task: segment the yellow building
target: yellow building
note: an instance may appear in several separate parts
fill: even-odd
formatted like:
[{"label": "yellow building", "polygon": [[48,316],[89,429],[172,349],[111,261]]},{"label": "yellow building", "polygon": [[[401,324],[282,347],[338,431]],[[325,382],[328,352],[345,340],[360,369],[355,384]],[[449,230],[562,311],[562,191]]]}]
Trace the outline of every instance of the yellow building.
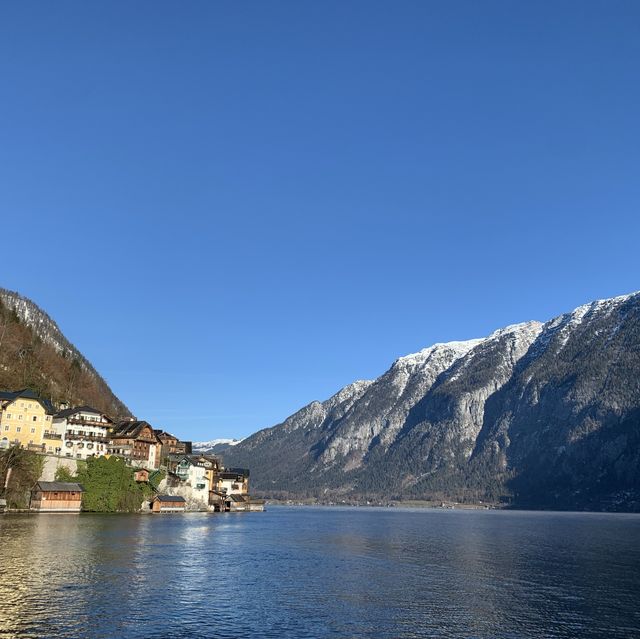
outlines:
[{"label": "yellow building", "polygon": [[49,402],[42,399],[33,391],[28,388],[14,392],[0,391],[0,446],[6,447],[18,444],[25,448],[33,450],[42,450],[45,442],[45,434],[52,430],[52,419],[53,409]]}]

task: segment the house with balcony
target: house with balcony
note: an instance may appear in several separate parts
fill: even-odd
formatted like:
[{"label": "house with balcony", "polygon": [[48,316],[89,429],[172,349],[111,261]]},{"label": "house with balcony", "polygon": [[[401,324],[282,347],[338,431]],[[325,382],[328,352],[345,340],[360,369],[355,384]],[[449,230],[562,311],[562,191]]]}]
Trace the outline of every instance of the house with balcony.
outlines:
[{"label": "house with balcony", "polygon": [[150,469],[157,469],[160,465],[160,458],[161,444],[158,440],[153,428],[148,422],[131,419],[117,423],[113,427],[110,434],[110,442],[108,448],[108,453],[122,457],[129,463],[133,465]]},{"label": "house with balcony", "polygon": [[0,446],[5,448],[15,445],[38,452],[43,452],[44,433],[49,430],[52,422],[53,407],[49,401],[42,398],[34,391],[29,388],[16,391],[0,391]]},{"label": "house with balcony", "polygon": [[113,427],[113,421],[101,411],[88,406],[81,406],[74,408],[69,408],[58,412],[53,418],[52,431],[45,434],[46,451],[51,453],[83,460],[89,457],[98,457],[106,455],[108,451],[109,429]]}]

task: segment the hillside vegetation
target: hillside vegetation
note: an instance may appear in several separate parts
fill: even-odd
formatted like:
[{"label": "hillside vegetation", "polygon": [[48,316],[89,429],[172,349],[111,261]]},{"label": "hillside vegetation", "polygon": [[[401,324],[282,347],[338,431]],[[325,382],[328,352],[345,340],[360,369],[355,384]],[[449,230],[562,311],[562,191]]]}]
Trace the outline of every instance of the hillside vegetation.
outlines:
[{"label": "hillside vegetation", "polygon": [[104,380],[87,360],[61,332],[53,320],[34,303],[14,292],[0,289],[0,389],[15,390],[29,387],[39,393],[43,398],[52,400],[56,404],[64,401],[71,405],[90,405],[116,418],[125,418],[131,415],[129,410],[115,395]]}]

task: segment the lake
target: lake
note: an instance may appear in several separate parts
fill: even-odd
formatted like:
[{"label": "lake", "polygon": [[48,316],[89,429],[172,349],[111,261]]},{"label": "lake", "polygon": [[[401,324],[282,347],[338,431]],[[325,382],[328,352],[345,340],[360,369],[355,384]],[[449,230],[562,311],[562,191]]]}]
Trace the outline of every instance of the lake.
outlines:
[{"label": "lake", "polygon": [[264,513],[157,515],[0,515],[0,637],[36,637],[149,638],[172,637],[236,638],[243,637],[306,638],[341,637],[419,638],[426,637],[607,637],[640,637],[640,515],[356,508],[271,507]]}]

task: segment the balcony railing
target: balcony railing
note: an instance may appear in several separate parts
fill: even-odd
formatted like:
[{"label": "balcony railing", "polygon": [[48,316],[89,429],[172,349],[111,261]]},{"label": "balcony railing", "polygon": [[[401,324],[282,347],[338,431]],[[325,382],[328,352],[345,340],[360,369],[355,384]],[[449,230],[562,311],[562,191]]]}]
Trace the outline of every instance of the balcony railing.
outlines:
[{"label": "balcony railing", "polygon": [[109,441],[108,437],[93,435],[78,435],[70,433],[66,433],[65,440],[70,441],[87,441],[100,442],[105,443]]},{"label": "balcony railing", "polygon": [[43,435],[44,439],[53,439],[60,440],[62,439],[62,435],[58,433],[45,431]]},{"label": "balcony railing", "polygon": [[89,426],[102,425],[106,427],[109,426],[109,422],[105,421],[87,419],[73,418],[68,418],[67,421],[68,424],[77,424]]}]

